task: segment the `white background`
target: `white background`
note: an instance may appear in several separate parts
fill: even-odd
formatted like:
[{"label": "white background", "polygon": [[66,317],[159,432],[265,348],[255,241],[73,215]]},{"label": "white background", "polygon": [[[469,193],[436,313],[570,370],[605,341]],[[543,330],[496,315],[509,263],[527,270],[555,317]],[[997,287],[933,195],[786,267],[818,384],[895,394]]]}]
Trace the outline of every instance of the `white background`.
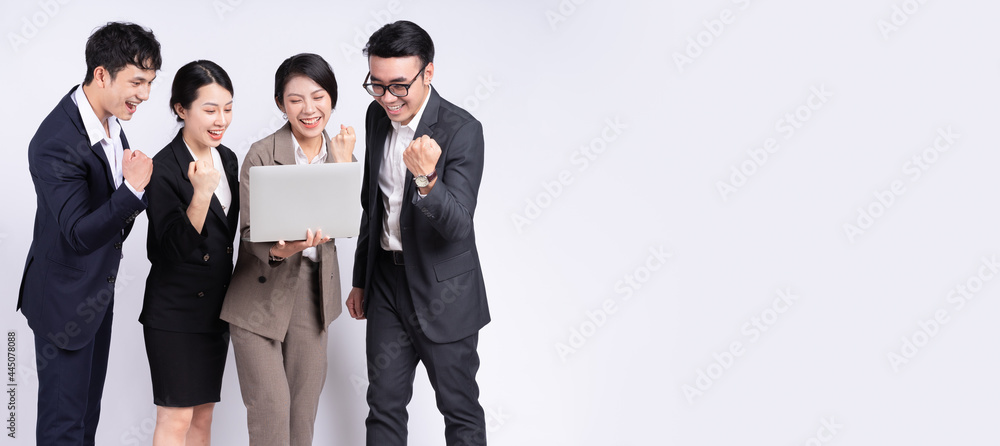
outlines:
[{"label": "white background", "polygon": [[[1000,284],[987,264],[1000,253],[997,165],[1000,5],[985,1],[852,0],[835,2],[776,0],[625,2],[556,0],[511,2],[412,1],[339,2],[189,1],[154,4],[42,0],[4,3],[0,16],[3,100],[0,114],[8,161],[0,166],[5,191],[0,229],[0,254],[7,309],[0,313],[0,330],[17,332],[17,438],[0,444],[33,444],[36,385],[31,331],[14,308],[35,206],[26,159],[27,144],[42,119],[85,73],[84,43],[91,31],[108,20],[129,20],[151,28],[162,44],[164,64],[148,101],[125,127],[132,146],[154,155],[177,130],[168,109],[169,86],[176,68],[194,59],[213,59],[229,72],[236,86],[234,121],[223,142],[239,154],[283,123],[271,98],[274,70],[285,57],[304,51],[321,53],[333,66],[342,89],[331,125],[350,124],[363,133],[363,113],[370,99],[359,86],[368,69],[359,49],[377,26],[396,19],[412,19],[431,33],[437,48],[434,88],[484,122],[487,161],[475,221],[494,321],[480,333],[482,403],[487,412],[491,445],[997,445]],[[114,336],[98,444],[150,444],[154,410],[138,317],[147,267],[144,215],[127,241],[116,298]],[[364,324],[344,316],[330,326],[329,371],[316,425],[316,444],[359,445],[364,440]],[[215,444],[246,444],[247,433],[234,362],[229,362],[214,425]],[[422,371],[410,409],[410,444],[443,444],[443,424]],[[338,240],[346,285],[352,266],[353,240]],[[744,169],[745,183],[722,194],[735,169]],[[976,289],[960,308],[958,287]],[[816,90],[833,94],[823,102],[810,98]],[[953,134],[951,145],[938,138],[939,130]],[[770,137],[776,141],[771,154],[761,149]],[[913,157],[924,160],[918,178]],[[777,303],[779,290],[794,297]]]}]

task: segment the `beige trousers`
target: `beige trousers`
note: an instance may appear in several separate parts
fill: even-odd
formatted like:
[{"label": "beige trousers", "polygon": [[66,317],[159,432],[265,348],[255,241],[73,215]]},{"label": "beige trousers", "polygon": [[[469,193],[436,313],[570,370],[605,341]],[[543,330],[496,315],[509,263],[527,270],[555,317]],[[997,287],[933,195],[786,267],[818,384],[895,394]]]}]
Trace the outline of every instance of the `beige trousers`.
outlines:
[{"label": "beige trousers", "polygon": [[294,305],[291,320],[283,342],[264,337],[234,325],[230,328],[242,396],[247,412],[250,446],[312,446],[314,426],[319,400],[327,372],[327,346],[328,334],[321,322],[321,298],[319,290],[318,265],[303,257],[303,263],[298,280],[308,282],[307,292],[294,297],[288,304]]}]

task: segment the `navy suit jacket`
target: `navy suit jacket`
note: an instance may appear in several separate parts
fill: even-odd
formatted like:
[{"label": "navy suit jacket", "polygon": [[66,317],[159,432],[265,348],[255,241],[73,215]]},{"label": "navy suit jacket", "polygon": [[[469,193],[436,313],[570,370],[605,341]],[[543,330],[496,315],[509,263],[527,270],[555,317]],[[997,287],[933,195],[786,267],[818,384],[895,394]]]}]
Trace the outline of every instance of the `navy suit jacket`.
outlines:
[{"label": "navy suit jacket", "polygon": [[[37,198],[33,237],[26,260],[17,305],[35,334],[46,338],[59,348],[74,350],[84,347],[92,340],[105,315],[113,306],[115,284],[122,255],[122,244],[131,229],[135,217],[146,208],[146,200],[137,198],[124,183],[116,189],[110,165],[100,143],[91,146],[77,105],[72,100],[73,88],[43,121],[29,144],[28,153],[29,169]],[[124,147],[129,147],[123,131],[120,136]]]},{"label": "navy suit jacket", "polygon": [[201,333],[222,332],[228,328],[228,324],[219,318],[224,298],[232,276],[234,244],[240,211],[238,158],[231,150],[222,145],[217,147],[223,166],[213,166],[225,173],[232,200],[227,214],[218,199],[213,194],[201,233],[195,230],[186,214],[193,194],[193,187],[188,176],[189,164],[194,160],[183,140],[182,129],[169,144],[153,157],[154,170],[146,192],[150,202],[148,210],[147,255],[152,265],[146,283],[143,306],[139,321],[148,327],[175,332]]},{"label": "navy suit jacket", "polygon": [[[429,135],[443,150],[436,167],[437,181],[429,194],[420,200],[410,172],[406,173],[404,194],[400,217],[401,240],[405,257],[405,270],[416,312],[415,317],[430,340],[440,343],[457,341],[475,333],[490,321],[485,286],[476,245],[473,220],[484,164],[484,141],[482,125],[466,111],[442,99],[433,88],[413,138]],[[353,286],[365,289],[365,312],[371,291],[370,284],[377,254],[382,249],[380,243],[384,214],[382,195],[378,185],[378,176],[387,138],[392,129],[391,122],[381,106],[373,100],[367,111],[365,170],[361,196],[363,212],[355,259]]]}]

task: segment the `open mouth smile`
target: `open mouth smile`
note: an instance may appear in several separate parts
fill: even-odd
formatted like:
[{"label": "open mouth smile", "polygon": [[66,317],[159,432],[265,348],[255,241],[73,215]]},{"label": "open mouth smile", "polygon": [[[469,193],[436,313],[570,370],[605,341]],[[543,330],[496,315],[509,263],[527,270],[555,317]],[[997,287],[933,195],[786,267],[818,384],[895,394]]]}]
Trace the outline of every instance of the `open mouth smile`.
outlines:
[{"label": "open mouth smile", "polygon": [[315,128],[319,123],[321,119],[321,117],[315,117],[313,118],[303,119],[299,119],[300,122],[307,128]]}]

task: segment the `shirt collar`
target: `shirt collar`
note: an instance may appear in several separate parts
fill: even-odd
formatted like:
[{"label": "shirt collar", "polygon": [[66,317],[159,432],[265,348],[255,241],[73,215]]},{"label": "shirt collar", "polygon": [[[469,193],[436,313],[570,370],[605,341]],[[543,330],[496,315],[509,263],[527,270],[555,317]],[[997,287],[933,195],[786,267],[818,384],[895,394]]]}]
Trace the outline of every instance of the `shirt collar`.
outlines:
[{"label": "shirt collar", "polygon": [[433,86],[429,86],[429,88],[425,98],[424,98],[423,102],[417,112],[407,125],[403,126],[400,122],[392,121],[392,125],[394,130],[398,133],[402,127],[406,127],[410,130],[415,134],[419,124],[420,120],[429,100]]},{"label": "shirt collar", "polygon": [[97,116],[89,102],[84,92],[83,86],[81,85],[76,89],[72,98],[78,107],[90,144],[94,145],[107,138],[109,142],[119,134],[121,129],[118,119],[113,116],[108,118],[108,123],[110,138],[104,132],[103,124]]},{"label": "shirt collar", "polygon": [[[301,161],[305,164],[312,164],[314,160],[307,159],[303,149],[293,134],[292,135],[295,156],[297,161]],[[322,144],[321,149],[319,153],[315,159],[324,160],[327,158],[327,147],[325,135],[322,139]]]},{"label": "shirt collar", "polygon": [[[190,154],[193,160],[198,160],[197,156],[195,154],[189,145],[182,139],[182,141],[189,154]],[[214,147],[210,147],[210,154],[213,158],[214,159],[217,152],[217,149]]]}]

